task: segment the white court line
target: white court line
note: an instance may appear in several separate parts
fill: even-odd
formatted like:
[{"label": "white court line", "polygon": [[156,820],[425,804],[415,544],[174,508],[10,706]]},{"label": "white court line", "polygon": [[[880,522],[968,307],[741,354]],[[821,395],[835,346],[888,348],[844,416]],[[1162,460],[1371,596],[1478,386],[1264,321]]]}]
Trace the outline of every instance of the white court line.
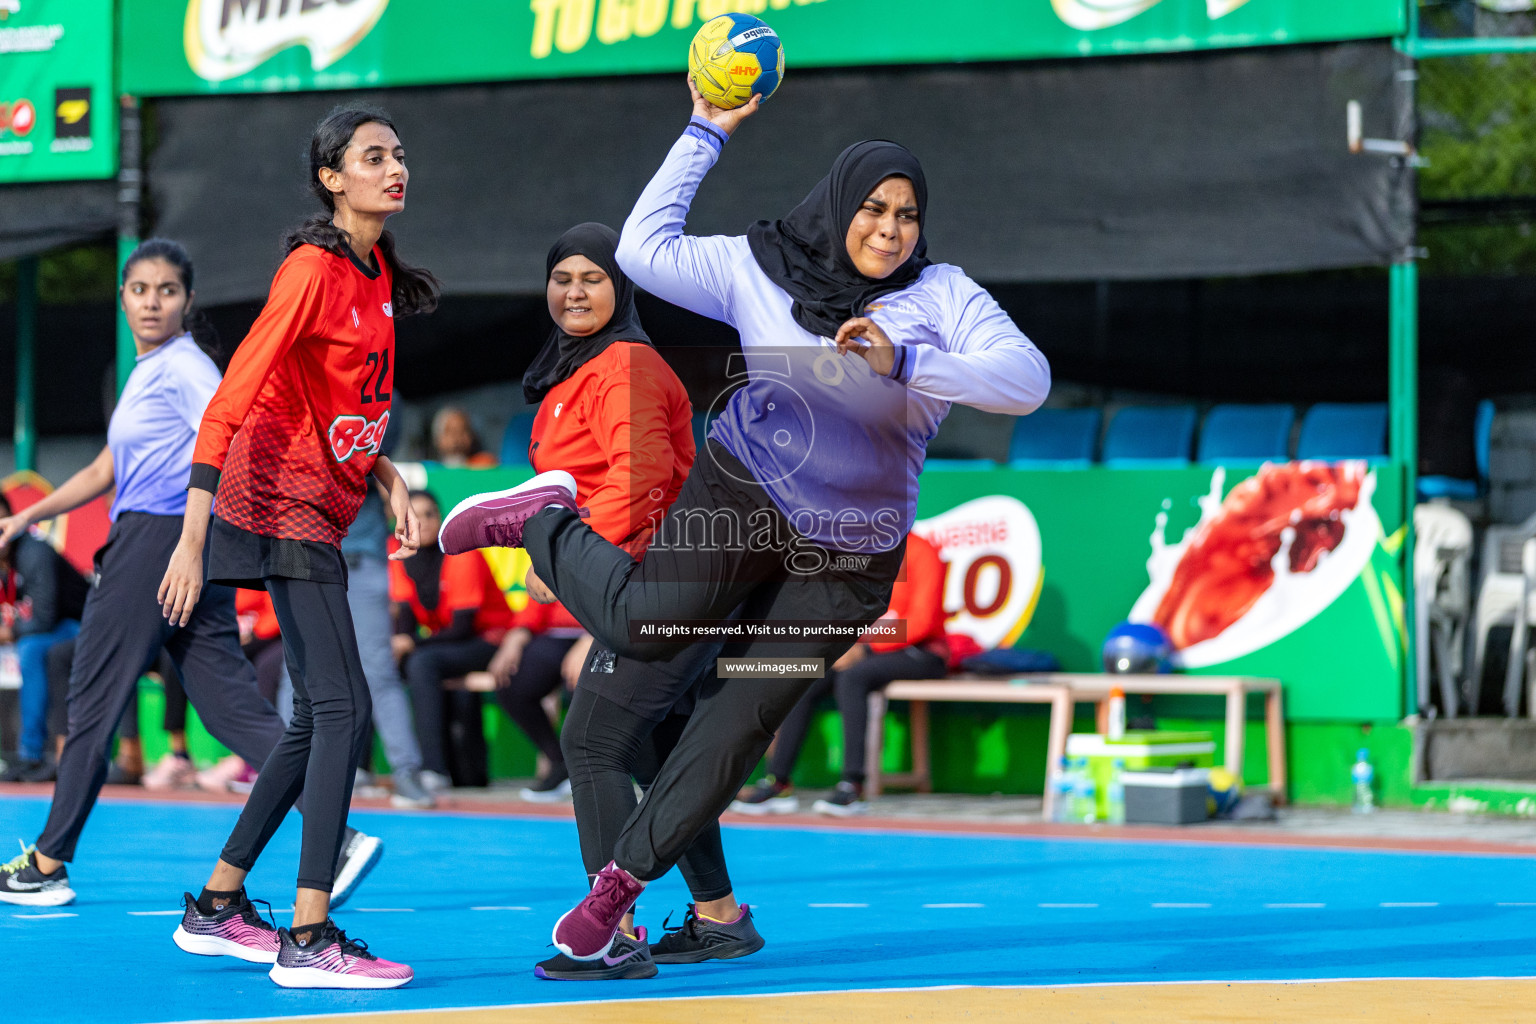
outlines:
[{"label": "white court line", "polygon": [[414,908],[353,908],[356,912],[371,913],[415,912]]},{"label": "white court line", "polygon": [[24,914],[13,914],[12,917],[20,919],[47,919],[70,918],[79,917],[77,913],[60,912],[60,913]]},{"label": "white court line", "polygon": [[1153,903],[1151,906],[1156,909],[1206,909],[1211,907],[1211,903]]},{"label": "white court line", "polygon": [[981,903],[930,903],[921,905],[925,909],[969,908],[983,908],[985,905]]},{"label": "white court line", "polygon": [[1382,902],[1379,907],[1388,908],[1427,908],[1440,906],[1437,902]]},{"label": "white court line", "polygon": [[866,903],[810,903],[807,907],[816,908],[866,908],[870,905]]},{"label": "white court line", "polygon": [[1317,909],[1324,908],[1327,904],[1318,902],[1319,903],[1266,903],[1264,906],[1268,909]]},{"label": "white court line", "polygon": [[1530,902],[1500,902],[1495,904],[1496,906],[1505,907],[1531,907],[1536,906],[1536,903]]},{"label": "white court line", "polygon": [[525,906],[476,906],[469,908],[473,911],[529,911],[533,908]]},{"label": "white court line", "polygon": [[1040,903],[1036,905],[1043,909],[1096,909],[1100,905],[1096,903]]},{"label": "white court line", "polygon": [[155,911],[132,911],[126,912],[131,916],[181,916],[185,912],[181,910],[157,910]]}]

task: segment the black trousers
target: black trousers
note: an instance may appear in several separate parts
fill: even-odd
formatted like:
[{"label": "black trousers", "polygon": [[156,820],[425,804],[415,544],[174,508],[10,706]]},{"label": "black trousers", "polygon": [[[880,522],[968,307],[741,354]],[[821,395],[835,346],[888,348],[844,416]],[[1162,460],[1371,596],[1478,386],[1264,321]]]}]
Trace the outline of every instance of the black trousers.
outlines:
[{"label": "black trousers", "polygon": [[536,634],[524,649],[518,671],[513,674],[507,685],[496,692],[495,698],[507,715],[528,737],[543,756],[557,764],[564,760],[560,741],[542,706],[542,700],[562,685],[561,667],[564,658],[576,640]]},{"label": "black trousers", "polygon": [[[442,688],[442,680],[485,669],[498,648],[479,636],[467,640],[425,643],[413,650],[402,663],[402,676],[410,695],[417,737],[421,750],[423,768],[444,775],[450,775],[444,744],[444,710],[447,697]],[[477,711],[480,703],[477,695],[471,695]]]},{"label": "black trousers", "polygon": [[941,679],[948,673],[945,658],[915,645],[896,651],[870,655],[845,670],[828,672],[823,679],[817,681],[794,708],[779,729],[768,768],[769,773],[780,780],[789,780],[809,729],[817,703],[829,693],[833,694],[842,719],[844,750],[842,780],[862,784],[865,779],[866,733],[868,721],[868,695],[899,679]]},{"label": "black trousers", "polygon": [[[250,870],[302,790],[306,803],[297,886],[330,892],[346,823],[356,769],[362,759],[369,735],[372,708],[343,584],[272,577],[265,580],[281,629],[294,695],[294,715],[262,766],[254,787],[220,857],[241,870]],[[251,679],[250,690],[255,693],[254,671],[243,655],[239,657]]]},{"label": "black trousers", "polygon": [[252,764],[262,765],[284,731],[275,709],[258,695],[254,671],[241,653],[232,588],[206,586],[186,627],[172,627],[163,617],[156,593],[181,533],[182,518],[126,512],[119,516],[97,558],[97,580],[87,599],[70,675],[66,740],[48,820],[36,846],[47,856],[69,862],[107,774],[107,759],[112,733],[136,694],[138,678],[158,660],[162,647],[168,652],[208,730],[219,741]]},{"label": "black trousers", "polygon": [[[742,465],[712,441],[708,453],[698,459],[658,533],[669,542],[653,545],[639,563],[587,527],[574,512],[553,507],[534,515],[525,526],[523,540],[535,569],[575,618],[612,652],[642,660],[663,660],[678,655],[690,641],[652,642],[631,637],[631,622],[682,620],[722,621],[739,607],[743,620],[834,622],[858,630],[884,613],[901,560],[902,548],[845,560],[800,538]],[[717,820],[762,756],[778,727],[814,680],[777,677],[722,680],[717,676],[704,679],[696,707],[643,801],[628,820],[615,844],[613,860],[640,880],[655,880],[676,864],[695,838]],[[835,660],[853,644],[854,634],[779,642],[757,639],[726,642],[721,656]],[[716,514],[742,527],[722,543],[701,537],[687,544],[691,522],[715,520]],[[746,537],[749,523],[760,543],[733,543]]]}]

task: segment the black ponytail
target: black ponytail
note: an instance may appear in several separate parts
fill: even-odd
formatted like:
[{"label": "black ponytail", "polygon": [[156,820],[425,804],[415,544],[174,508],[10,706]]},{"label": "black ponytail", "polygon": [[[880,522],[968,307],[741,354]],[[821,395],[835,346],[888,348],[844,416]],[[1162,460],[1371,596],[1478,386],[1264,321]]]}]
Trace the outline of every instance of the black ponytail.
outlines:
[{"label": "black ponytail", "polygon": [[[312,244],[340,256],[346,256],[351,241],[348,233],[332,222],[335,208],[334,195],[319,181],[318,172],[323,166],[341,172],[346,151],[357,129],[364,124],[378,123],[399,134],[393,123],[383,111],[376,109],[338,107],[317,125],[310,143],[308,158],[310,190],[326,208],[326,212],[317,214],[286,234],[283,242],[286,253],[304,244]],[[404,262],[398,255],[393,235],[386,229],[379,239],[379,248],[391,271],[393,313],[396,318],[435,311],[441,293],[440,283],[431,272]]]},{"label": "black ponytail", "polygon": [[[140,243],[124,262],[120,284],[126,286],[128,275],[137,263],[151,259],[162,260],[176,269],[189,299],[194,289],[194,268],[190,257],[185,248],[173,240],[162,238],[152,238]],[[192,335],[194,341],[222,371],[227,361],[218,335],[210,320],[197,308],[184,313],[182,326],[184,330]]]}]

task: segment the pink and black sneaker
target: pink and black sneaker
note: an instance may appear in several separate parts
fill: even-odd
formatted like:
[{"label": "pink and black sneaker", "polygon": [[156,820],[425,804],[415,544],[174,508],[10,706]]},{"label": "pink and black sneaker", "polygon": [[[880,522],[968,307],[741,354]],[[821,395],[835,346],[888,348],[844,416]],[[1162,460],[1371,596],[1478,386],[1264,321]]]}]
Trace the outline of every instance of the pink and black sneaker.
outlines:
[{"label": "pink and black sneaker", "polygon": [[181,922],[173,934],[173,941],[184,951],[205,956],[233,956],[252,963],[274,963],[277,958],[279,942],[275,926],[261,916],[251,900],[245,898],[243,889],[239,899],[211,915],[205,915],[199,910],[196,898],[190,893],[184,893],[185,911]]},{"label": "pink and black sneaker", "polygon": [[566,508],[584,516],[586,512],[576,506],[576,486],[574,478],[565,471],[554,470],[542,473],[510,489],[473,495],[458,503],[441,522],[438,544],[445,554],[456,554],[483,547],[521,547],[524,524],[537,512],[552,506]]},{"label": "pink and black sneaker", "polygon": [[306,945],[299,945],[289,929],[278,929],[279,947],[276,960],[268,976],[278,985],[288,988],[382,989],[401,987],[411,981],[415,974],[409,966],[385,960],[369,952],[365,942],[348,938],[329,918],[317,938]]},{"label": "pink and black sneaker", "polygon": [[560,952],[577,961],[598,960],[610,951],[624,916],[633,906],[645,885],[611,861],[597,876],[587,896],[573,909],[560,917],[553,930],[553,943]]}]

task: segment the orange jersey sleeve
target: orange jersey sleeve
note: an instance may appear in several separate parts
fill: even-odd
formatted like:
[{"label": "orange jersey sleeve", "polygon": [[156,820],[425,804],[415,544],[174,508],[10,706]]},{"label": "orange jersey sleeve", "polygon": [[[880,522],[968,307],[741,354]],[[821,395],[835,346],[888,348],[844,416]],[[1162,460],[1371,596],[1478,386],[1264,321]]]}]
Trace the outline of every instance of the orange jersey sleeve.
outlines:
[{"label": "orange jersey sleeve", "polygon": [[914,534],[908,534],[903,569],[894,585],[889,610],[882,618],[906,620],[905,642],[870,642],[870,649],[878,653],[884,653],[919,644],[943,635],[945,615],[942,605],[945,567],[936,550],[929,542]]},{"label": "orange jersey sleeve", "polygon": [[[299,339],[324,320],[327,273],[325,264],[315,256],[321,251],[307,245],[292,252],[276,273],[264,309],[232,358],[222,381],[204,413],[193,454],[193,463],[221,472],[234,434],[239,430],[275,366]],[[193,469],[193,486],[202,486],[215,477]]]}]

